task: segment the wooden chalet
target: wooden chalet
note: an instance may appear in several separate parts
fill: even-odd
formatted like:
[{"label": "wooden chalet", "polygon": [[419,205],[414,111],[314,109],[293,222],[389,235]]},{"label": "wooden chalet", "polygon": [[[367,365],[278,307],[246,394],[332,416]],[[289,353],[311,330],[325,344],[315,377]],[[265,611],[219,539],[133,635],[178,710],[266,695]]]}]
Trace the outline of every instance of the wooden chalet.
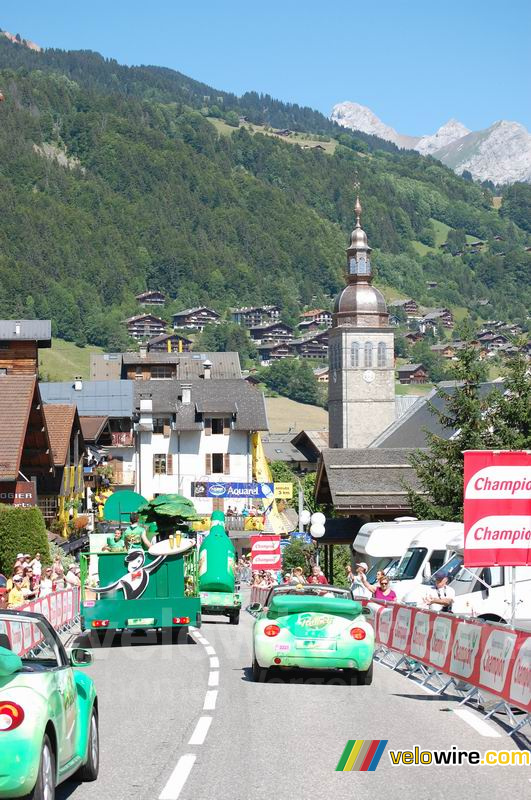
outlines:
[{"label": "wooden chalet", "polygon": [[152,306],[164,306],[166,300],[166,296],[162,292],[155,290],[153,291],[147,291],[140,294],[136,296],[136,300],[140,305],[145,306],[151,305]]},{"label": "wooden chalet", "polygon": [[57,515],[66,527],[69,516],[69,505],[73,504],[74,514],[77,504],[82,500],[84,493],[84,480],[83,465],[85,449],[80,420],[76,406],[71,404],[45,404],[43,407],[55,470],[53,475],[49,475],[43,482],[42,493],[39,499],[39,504],[46,519],[51,522]]},{"label": "wooden chalet", "polygon": [[220,320],[220,314],[214,310],[207,307],[196,307],[183,310],[172,315],[172,322],[174,330],[181,328],[188,328],[202,331],[207,324],[217,324]]},{"label": "wooden chalet", "polygon": [[291,352],[301,358],[328,358],[328,330],[302,338],[293,340],[290,344]]},{"label": "wooden chalet", "polygon": [[51,320],[0,320],[0,376],[18,374],[37,375],[39,366],[38,355],[39,348],[51,348]]},{"label": "wooden chalet", "polygon": [[250,334],[252,339],[258,342],[291,341],[294,337],[293,328],[284,322],[277,321],[263,325],[253,327],[249,329]]},{"label": "wooden chalet", "polygon": [[266,366],[272,362],[290,357],[292,354],[289,343],[280,341],[268,341],[257,345],[257,348],[261,364]]},{"label": "wooden chalet", "polygon": [[280,316],[280,307],[273,305],[267,305],[263,306],[235,308],[231,310],[231,317],[233,321],[247,328],[255,327],[277,321]]},{"label": "wooden chalet", "polygon": [[396,376],[400,383],[404,385],[413,384],[424,384],[428,382],[428,375],[422,364],[408,364],[397,367],[396,371]]},{"label": "wooden chalet", "polygon": [[142,314],[130,318],[126,320],[127,330],[130,336],[138,341],[149,339],[162,334],[166,332],[166,323],[163,319],[151,314]]},{"label": "wooden chalet", "polygon": [[162,334],[149,340],[147,343],[147,348],[148,352],[186,352],[190,351],[192,344],[192,340],[181,334],[177,333],[173,333],[169,334]]}]

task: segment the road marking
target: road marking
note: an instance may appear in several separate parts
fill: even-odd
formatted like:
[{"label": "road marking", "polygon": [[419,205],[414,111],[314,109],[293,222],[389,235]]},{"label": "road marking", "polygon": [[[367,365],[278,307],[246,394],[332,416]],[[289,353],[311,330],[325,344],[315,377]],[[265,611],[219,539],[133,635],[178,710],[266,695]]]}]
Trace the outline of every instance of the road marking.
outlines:
[{"label": "road marking", "polygon": [[212,716],[206,716],[204,717],[200,717],[197,723],[194,731],[188,743],[190,745],[202,745],[206,737],[212,721]]},{"label": "road marking", "polygon": [[219,659],[215,656],[210,658],[210,669],[219,669]]},{"label": "road marking", "polygon": [[196,754],[184,754],[179,760],[164,788],[159,796],[159,800],[177,800],[183,788],[195,762],[196,758]]},{"label": "road marking", "polygon": [[459,709],[453,712],[462,719],[479,733],[483,736],[493,738],[501,738],[501,734],[493,728],[485,721],[475,716],[470,710],[464,709]]},{"label": "road marking", "polygon": [[219,684],[219,671],[209,672],[208,685],[209,686],[218,686]]},{"label": "road marking", "polygon": [[214,710],[216,706],[217,697],[218,693],[218,690],[209,690],[206,692],[203,710]]},{"label": "road marking", "polygon": [[209,655],[215,655],[216,653],[215,648],[210,645],[209,645],[205,647],[205,652]]},{"label": "road marking", "polygon": [[208,645],[209,643],[205,638],[200,635],[199,635],[196,637],[199,642],[204,645]]}]

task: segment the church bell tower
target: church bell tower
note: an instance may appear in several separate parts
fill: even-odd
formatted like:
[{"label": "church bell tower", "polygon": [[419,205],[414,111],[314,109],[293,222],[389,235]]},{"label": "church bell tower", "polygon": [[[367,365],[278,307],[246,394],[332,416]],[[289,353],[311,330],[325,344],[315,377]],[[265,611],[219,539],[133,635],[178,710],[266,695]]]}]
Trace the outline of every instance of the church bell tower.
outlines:
[{"label": "church bell tower", "polygon": [[365,231],[361,227],[361,205],[358,197],[355,204],[356,222],[347,252],[346,286],[336,298],[328,343],[329,369],[329,439],[331,448],[365,448],[395,420],[394,337],[385,300],[381,292],[372,285],[371,252]]}]

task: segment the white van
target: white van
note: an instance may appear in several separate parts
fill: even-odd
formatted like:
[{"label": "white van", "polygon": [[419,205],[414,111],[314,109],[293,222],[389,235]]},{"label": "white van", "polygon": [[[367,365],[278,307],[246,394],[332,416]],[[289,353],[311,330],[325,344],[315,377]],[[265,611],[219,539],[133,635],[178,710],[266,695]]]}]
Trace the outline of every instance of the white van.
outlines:
[{"label": "white van", "polygon": [[411,523],[419,523],[415,517],[401,517],[389,522],[374,522],[366,523],[361,527],[354,540],[352,548],[357,555],[357,560],[365,560],[370,567],[366,577],[370,583],[375,583],[376,575],[378,569],[390,574],[396,567],[415,535],[415,529]]},{"label": "white van", "polygon": [[414,587],[418,587],[425,581],[429,581],[431,577],[449,558],[454,552],[453,546],[457,535],[463,536],[463,524],[459,523],[436,520],[428,520],[409,523],[414,529],[414,535],[398,564],[390,574],[393,589],[397,596],[397,600],[401,601]]},{"label": "white van", "polygon": [[[486,621],[506,623],[511,622],[511,605],[512,595],[511,568],[497,566],[465,568],[463,562],[464,534],[462,533],[451,543],[454,553],[446,563],[437,571],[437,575],[446,575],[456,595],[452,608],[453,614],[470,615]],[[515,626],[531,630],[531,567],[516,567],[515,573],[516,581],[515,585],[516,595]],[[435,577],[433,574],[431,580],[427,579],[424,586],[415,588],[403,599],[409,603],[420,604],[426,591],[426,586],[432,584]]]}]

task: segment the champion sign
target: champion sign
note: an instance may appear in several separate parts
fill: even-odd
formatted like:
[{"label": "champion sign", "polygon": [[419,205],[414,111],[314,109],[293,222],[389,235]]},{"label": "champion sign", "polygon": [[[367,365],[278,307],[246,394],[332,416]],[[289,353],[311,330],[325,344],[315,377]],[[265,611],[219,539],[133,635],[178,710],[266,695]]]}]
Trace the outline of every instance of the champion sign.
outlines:
[{"label": "champion sign", "polygon": [[276,535],[259,535],[250,537],[251,545],[252,571],[265,570],[271,570],[275,571],[281,569],[282,560],[281,557],[280,536]]},{"label": "champion sign", "polygon": [[464,515],[465,541],[464,562],[467,567],[488,566],[522,566],[531,565],[531,453],[527,451],[467,451],[465,455],[464,480]]}]

